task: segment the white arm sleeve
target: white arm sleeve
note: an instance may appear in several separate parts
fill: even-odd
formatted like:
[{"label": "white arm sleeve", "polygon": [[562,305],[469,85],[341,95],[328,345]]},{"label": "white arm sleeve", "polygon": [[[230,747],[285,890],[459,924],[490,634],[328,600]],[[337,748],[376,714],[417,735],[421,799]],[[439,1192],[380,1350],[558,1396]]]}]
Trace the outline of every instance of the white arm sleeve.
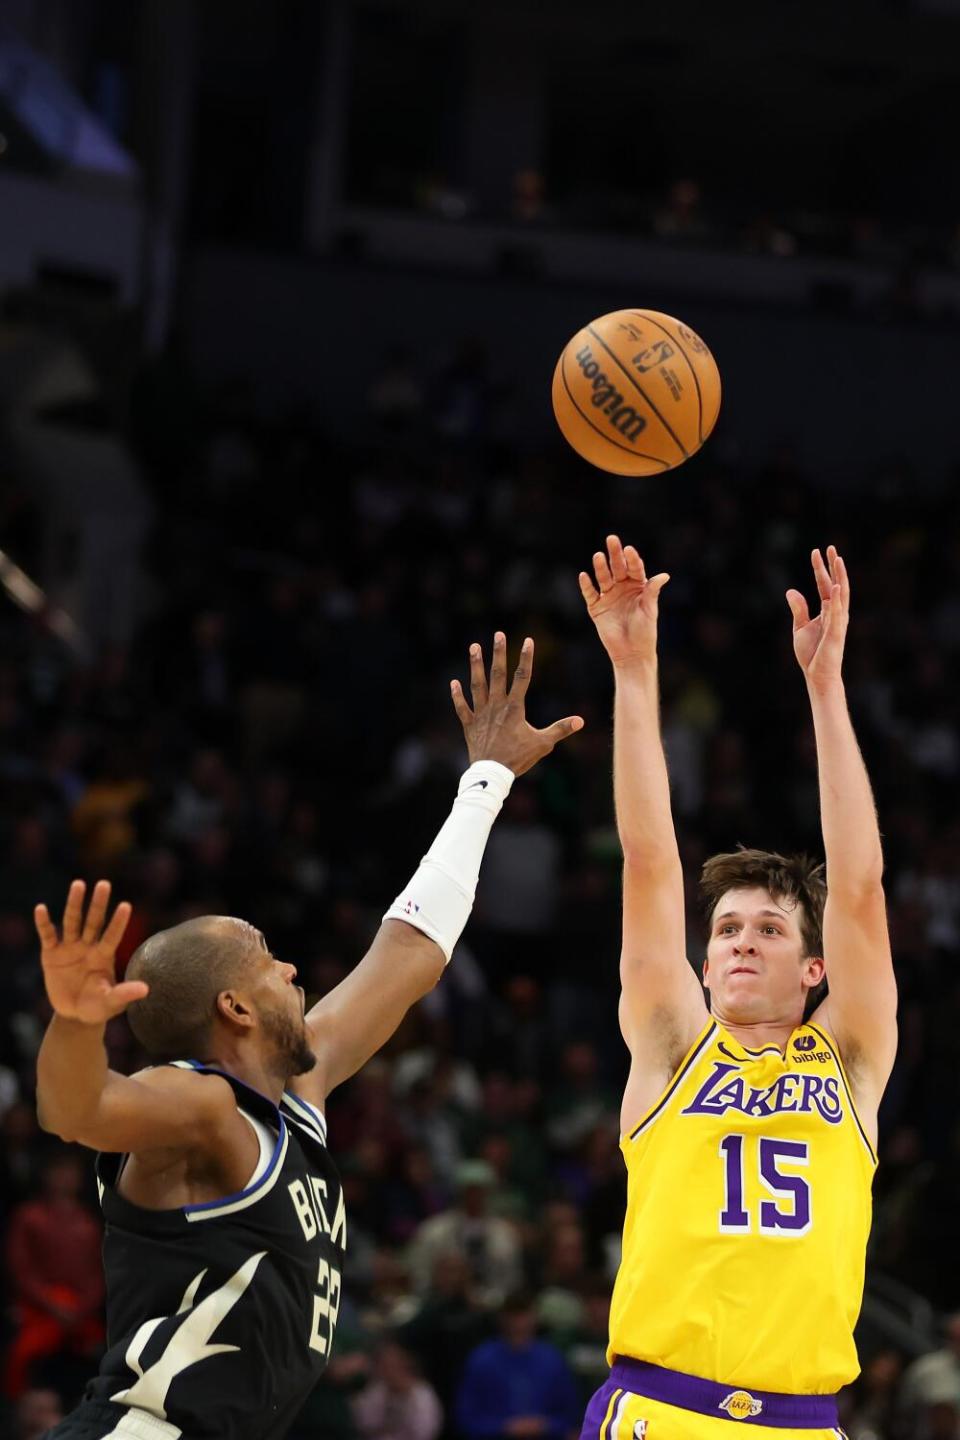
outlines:
[{"label": "white arm sleeve", "polygon": [[473,763],[462,775],[452,810],[413,877],[382,918],[401,920],[422,931],[439,945],[448,962],[472,909],[481,862],[490,831],[515,778],[512,771],[495,761],[485,760]]}]

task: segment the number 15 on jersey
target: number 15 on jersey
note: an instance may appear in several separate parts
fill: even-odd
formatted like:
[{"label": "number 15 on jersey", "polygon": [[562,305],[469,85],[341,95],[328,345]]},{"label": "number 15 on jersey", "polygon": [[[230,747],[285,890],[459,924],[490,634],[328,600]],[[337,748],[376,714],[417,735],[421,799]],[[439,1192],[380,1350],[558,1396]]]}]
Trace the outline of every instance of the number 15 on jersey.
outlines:
[{"label": "number 15 on jersey", "polygon": [[[797,1236],[808,1233],[813,1221],[812,1196],[809,1182],[801,1172],[809,1163],[808,1142],[734,1133],[724,1136],[718,1147],[723,1168],[724,1200],[719,1215],[719,1228],[722,1233]],[[747,1175],[756,1173],[767,1198],[760,1199],[753,1214],[745,1205]]]}]

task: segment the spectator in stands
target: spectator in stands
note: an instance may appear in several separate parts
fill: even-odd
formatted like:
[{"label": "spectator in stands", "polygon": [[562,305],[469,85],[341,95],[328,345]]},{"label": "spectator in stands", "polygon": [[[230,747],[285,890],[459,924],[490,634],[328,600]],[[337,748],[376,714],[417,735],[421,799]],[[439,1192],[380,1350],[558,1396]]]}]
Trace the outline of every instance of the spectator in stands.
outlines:
[{"label": "spectator in stands", "polygon": [[501,1337],[482,1344],[469,1356],[457,1397],[456,1410],[458,1429],[469,1440],[534,1440],[563,1440],[574,1430],[580,1418],[576,1386],[561,1353],[550,1343],[536,1338],[537,1321],[531,1294],[519,1290],[506,1299],[500,1316]]},{"label": "spectator in stands", "polygon": [[600,1124],[617,1112],[615,1096],[602,1082],[599,1075],[599,1062],[596,1048],[586,1040],[575,1040],[565,1045],[562,1052],[560,1073],[556,1086],[552,1089],[547,1108],[548,1112],[547,1133],[552,1145],[561,1152],[573,1151],[582,1145]]},{"label": "spectator in stands", "polygon": [[20,1100],[8,1108],[0,1123],[0,1215],[7,1221],[14,1210],[33,1195],[38,1185],[45,1137],[41,1136],[37,1122],[34,1104]]},{"label": "spectator in stands", "polygon": [[321,1379],[308,1399],[289,1433],[287,1440],[359,1440],[358,1426],[352,1403],[371,1376],[372,1358],[370,1337],[364,1329],[355,1306],[350,1297],[344,1294],[337,1324],[335,1348]]},{"label": "spectator in stands", "polygon": [[523,225],[533,225],[549,223],[553,217],[546,201],[546,182],[543,173],[532,167],[523,167],[514,172],[511,183],[512,195],[509,218]]},{"label": "spectator in stands", "polygon": [[377,1349],[370,1382],[352,1402],[359,1433],[368,1440],[436,1440],[443,1426],[443,1412],[440,1401],[433,1387],[419,1375],[416,1363],[411,1353],[393,1340],[386,1340]]},{"label": "spectator in stands", "polygon": [[42,1440],[48,1430],[61,1421],[64,1417],[63,1407],[56,1390],[36,1388],[25,1391],[20,1397],[16,1407],[12,1440]]},{"label": "spectator in stands", "polygon": [[502,1068],[517,1080],[539,1085],[549,1070],[553,1049],[553,1038],[547,1017],[543,992],[540,982],[526,971],[510,974],[505,983],[502,1002],[493,1004],[488,1018],[487,1063],[490,1068]]},{"label": "spectator in stands", "polygon": [[491,1335],[494,1326],[489,1314],[479,1303],[473,1292],[470,1270],[466,1257],[457,1249],[437,1254],[434,1263],[429,1288],[422,1294],[412,1315],[397,1332],[397,1338],[417,1355],[425,1374],[436,1390],[449,1420],[452,1415],[455,1392],[468,1356],[475,1347]]},{"label": "spectator in stands", "polygon": [[484,1305],[494,1309],[523,1279],[520,1246],[515,1229],[509,1222],[488,1213],[490,1192],[496,1177],[491,1167],[481,1160],[463,1161],[456,1171],[457,1201],[451,1209],[425,1221],[415,1235],[408,1255],[415,1288],[422,1293],[427,1291],[438,1257],[456,1249],[466,1257],[475,1293]]},{"label": "spectator in stands", "polygon": [[56,885],[63,885],[65,878],[64,870],[53,851],[50,829],[40,814],[30,813],[19,817],[15,822],[10,840],[7,860],[0,874],[0,907],[3,911],[29,914],[37,896],[51,896],[56,893]]},{"label": "spectator in stands", "polygon": [[904,1373],[901,1397],[902,1404],[907,1411],[918,1410],[925,1406],[952,1403],[960,1410],[960,1311],[948,1317],[945,1326],[945,1343],[942,1347],[923,1356],[911,1364]]},{"label": "spectator in stands", "polygon": [[559,1225],[552,1230],[547,1241],[542,1269],[538,1278],[539,1298],[537,1306],[538,1319],[550,1332],[574,1330],[580,1326],[583,1316],[581,1289],[585,1268],[586,1248],[582,1226],[576,1222]]},{"label": "spectator in stands", "polygon": [[[357,1145],[362,1137],[378,1139],[394,1162],[403,1153],[406,1142],[393,1090],[391,1063],[381,1054],[371,1059],[348,1088],[334,1094],[330,1107],[330,1127],[331,1143],[338,1153],[347,1153]],[[343,977],[335,970],[330,976],[331,986]]]},{"label": "spectator in stands", "polygon": [[421,1146],[411,1146],[399,1158],[398,1173],[387,1180],[379,1197],[384,1214],[384,1228],[388,1238],[394,1243],[406,1244],[424,1221],[443,1211],[449,1192],[436,1179],[428,1150]]},{"label": "spectator in stands", "polygon": [[98,775],[86,789],[73,808],[72,822],[79,849],[86,863],[94,869],[110,866],[137,844],[136,810],[148,797],[150,787],[143,775],[133,745],[114,739],[101,757]]},{"label": "spectator in stands", "polygon": [[[543,1193],[548,1166],[547,1149],[541,1127],[529,1122],[520,1111],[525,1097],[525,1087],[516,1083],[505,1071],[497,1068],[488,1072],[483,1081],[481,1107],[470,1119],[465,1134],[465,1143],[469,1151],[487,1159],[498,1171],[498,1178],[502,1186],[522,1198],[527,1208],[537,1204]],[[496,1149],[491,1153],[491,1142]]]},{"label": "spectator in stands", "polygon": [[430,1074],[420,1078],[410,1087],[402,1115],[402,1125],[407,1144],[413,1144],[426,1149],[435,1175],[443,1186],[453,1188],[455,1173],[463,1156],[462,1135],[462,1115],[456,1106],[450,1102],[448,1091],[438,1074]]},{"label": "spectator in stands", "polygon": [[211,828],[220,824],[227,818],[228,797],[232,788],[232,778],[220,751],[212,747],[204,747],[193,754],[187,773],[177,784],[167,813],[165,827],[169,838],[177,843],[195,841]]},{"label": "spectator in stands", "polygon": [[580,1288],[581,1306],[579,1322],[573,1330],[557,1333],[551,1336],[561,1350],[574,1377],[578,1390],[581,1408],[585,1408],[591,1396],[608,1375],[607,1349],[609,1336],[610,1282],[602,1275],[588,1276]]},{"label": "spectator in stands", "polygon": [[960,1409],[954,1399],[943,1398],[933,1401],[921,1408],[915,1434],[918,1440],[960,1440]]},{"label": "spectator in stands", "polygon": [[612,1113],[587,1137],[579,1153],[577,1171],[579,1187],[575,1192],[568,1180],[568,1191],[577,1195],[586,1236],[588,1259],[591,1268],[604,1268],[611,1239],[619,1246],[626,1200],[626,1175],[619,1148],[619,1117]]},{"label": "spectator in stands", "polygon": [[675,242],[680,241],[691,243],[703,242],[709,232],[709,227],[703,215],[701,186],[697,180],[692,178],[679,178],[672,182],[665,200],[657,209],[654,215],[653,229],[658,238]]},{"label": "spectator in stands", "polygon": [[105,1336],[102,1322],[103,1278],[100,1254],[101,1227],[82,1199],[86,1170],[85,1161],[71,1150],[54,1151],[43,1171],[41,1196],[22,1204],[13,1212],[7,1238],[7,1265],[12,1279],[16,1330],[5,1364],[3,1389],[7,1396],[17,1400],[28,1386],[33,1369],[39,1361],[63,1351],[92,1357]]},{"label": "spectator in stands", "polygon": [[497,974],[511,974],[522,965],[541,972],[547,964],[546,952],[560,899],[562,847],[557,832],[546,823],[539,810],[535,787],[516,792],[525,798],[504,817],[503,830],[496,829],[488,845],[477,895],[477,921],[489,935],[482,952]]},{"label": "spectator in stands", "polygon": [[898,1414],[898,1388],[903,1370],[902,1358],[897,1350],[883,1349],[874,1354],[864,1365],[862,1374],[856,1388],[856,1402],[849,1416],[844,1418],[843,1427],[850,1440],[895,1440],[906,1432],[904,1418]]}]

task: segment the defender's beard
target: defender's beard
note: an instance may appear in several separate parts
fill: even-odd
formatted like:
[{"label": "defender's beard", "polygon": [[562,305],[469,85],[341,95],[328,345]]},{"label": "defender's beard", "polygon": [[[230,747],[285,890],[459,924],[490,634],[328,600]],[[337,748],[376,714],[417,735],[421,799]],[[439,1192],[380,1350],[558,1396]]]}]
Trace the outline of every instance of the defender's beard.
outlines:
[{"label": "defender's beard", "polygon": [[316,1066],[316,1057],[311,1047],[305,1023],[302,1018],[293,1019],[288,1014],[278,1011],[270,1011],[263,1016],[264,1026],[275,1045],[277,1073],[283,1078],[307,1073]]}]

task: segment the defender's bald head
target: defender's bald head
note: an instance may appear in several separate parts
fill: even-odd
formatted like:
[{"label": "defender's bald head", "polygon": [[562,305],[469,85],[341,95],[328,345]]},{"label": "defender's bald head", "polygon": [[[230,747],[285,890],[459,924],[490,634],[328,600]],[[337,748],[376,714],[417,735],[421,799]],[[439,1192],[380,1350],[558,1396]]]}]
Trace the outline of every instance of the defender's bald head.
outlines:
[{"label": "defender's bald head", "polygon": [[261,933],[243,919],[223,916],[199,916],[148,937],[135,951],[127,967],[126,978],[146,981],[150,988],[149,995],[129,1007],[127,1013],[134,1035],[152,1057],[162,1059],[198,1057],[207,1048],[217,1011],[217,997],[222,991],[242,982],[255,958],[267,948]]}]

